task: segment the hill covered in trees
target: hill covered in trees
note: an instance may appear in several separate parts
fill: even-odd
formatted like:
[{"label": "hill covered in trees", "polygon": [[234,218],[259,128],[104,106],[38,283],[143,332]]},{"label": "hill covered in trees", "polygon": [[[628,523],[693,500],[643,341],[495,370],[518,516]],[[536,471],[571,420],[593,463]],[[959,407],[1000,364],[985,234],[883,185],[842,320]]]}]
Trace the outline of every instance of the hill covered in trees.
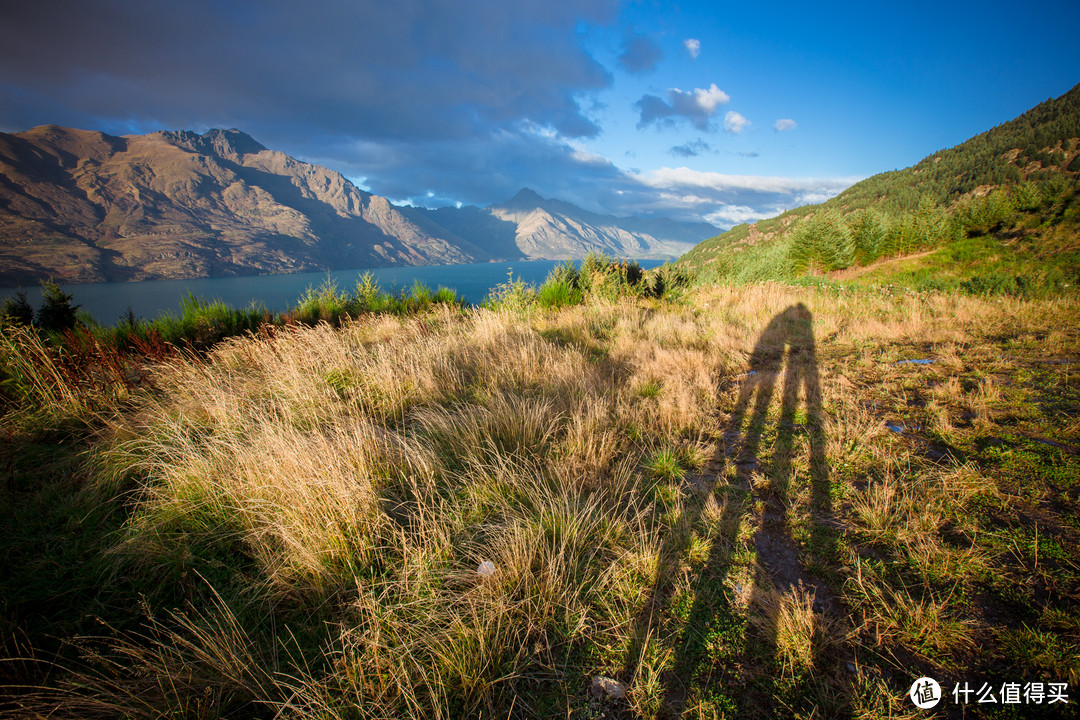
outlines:
[{"label": "hill covered in trees", "polygon": [[[855,185],[824,204],[798,208],[766,221],[740,226],[698,245],[679,262],[697,273],[702,281],[794,280],[809,275],[846,272],[847,276],[866,274],[860,268],[889,261],[889,271],[915,273],[906,280],[943,289],[953,287],[976,291],[996,289],[1020,293],[1073,286],[1080,275],[1080,248],[1076,242],[1080,220],[1080,86],[955,147],[932,154],[912,167],[878,174]],[[918,255],[920,262],[905,262]]]}]

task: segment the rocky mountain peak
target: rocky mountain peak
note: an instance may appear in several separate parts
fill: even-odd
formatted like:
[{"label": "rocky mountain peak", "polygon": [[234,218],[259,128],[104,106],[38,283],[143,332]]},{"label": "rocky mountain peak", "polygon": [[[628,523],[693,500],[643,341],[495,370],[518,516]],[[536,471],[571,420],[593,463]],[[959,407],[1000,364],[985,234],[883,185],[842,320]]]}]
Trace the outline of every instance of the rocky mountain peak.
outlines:
[{"label": "rocky mountain peak", "polygon": [[244,155],[259,153],[268,149],[249,135],[237,129],[215,129],[200,134],[188,130],[164,131],[157,134],[170,143],[201,154],[214,155],[233,161],[240,162]]},{"label": "rocky mountain peak", "polygon": [[518,191],[513,198],[499,205],[501,208],[520,210],[529,210],[542,207],[547,200],[531,189],[526,187]]}]

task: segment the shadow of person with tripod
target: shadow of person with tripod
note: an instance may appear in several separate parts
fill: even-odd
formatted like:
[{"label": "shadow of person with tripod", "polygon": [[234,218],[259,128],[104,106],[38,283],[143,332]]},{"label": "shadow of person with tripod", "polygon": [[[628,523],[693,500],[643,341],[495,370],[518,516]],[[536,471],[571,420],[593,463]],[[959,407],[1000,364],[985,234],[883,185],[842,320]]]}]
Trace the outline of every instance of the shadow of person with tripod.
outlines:
[{"label": "shadow of person with tripod", "polygon": [[[752,621],[745,631],[751,686],[740,690],[744,714],[761,711],[768,715],[770,690],[776,685],[776,662],[787,668],[778,634],[778,604],[798,599],[806,601],[815,618],[829,606],[828,589],[803,570],[792,532],[792,511],[809,490],[809,533],[801,536],[812,553],[831,558],[836,534],[829,528],[832,512],[821,405],[821,394],[811,312],[800,302],[773,317],[758,339],[722,437],[722,450],[695,484],[706,502],[695,502],[680,531],[668,534],[660,550],[660,566],[651,596],[636,620],[624,678],[634,680],[643,641],[651,631],[657,608],[666,604],[673,590],[673,571],[712,495],[720,512],[708,519],[713,529],[710,553],[697,578],[692,604],[683,624],[671,666],[662,681],[664,698],[656,717],[680,717],[691,685],[721,681],[744,680],[727,669],[717,678],[705,662],[706,637],[721,624],[737,625],[732,610],[736,600],[725,584],[737,547],[739,526],[746,515],[754,519],[753,545],[758,559],[747,604]],[[780,414],[770,424],[770,411],[780,383]],[[812,658],[816,649],[810,645],[802,657]],[[802,638],[812,644],[816,636]]]}]

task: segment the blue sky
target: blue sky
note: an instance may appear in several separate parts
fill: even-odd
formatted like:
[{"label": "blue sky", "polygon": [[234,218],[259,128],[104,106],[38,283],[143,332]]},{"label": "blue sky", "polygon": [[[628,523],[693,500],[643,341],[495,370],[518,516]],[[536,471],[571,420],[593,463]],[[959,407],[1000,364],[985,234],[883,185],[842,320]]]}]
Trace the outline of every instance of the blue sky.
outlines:
[{"label": "blue sky", "polygon": [[181,128],[240,127],[268,147],[337,169],[366,189],[400,202],[430,205],[499,203],[524,186],[598,211],[702,219],[724,227],[832,196],[859,178],[908,165],[1009,119],[1080,82],[1080,46],[1071,35],[1080,24],[1080,2],[870,4],[627,2],[608,0],[399,0],[395,3],[339,0],[303,5],[283,0],[190,0],[184,3],[62,0],[50,4],[8,0],[0,28],[0,130],[11,132],[50,122],[119,134]]}]

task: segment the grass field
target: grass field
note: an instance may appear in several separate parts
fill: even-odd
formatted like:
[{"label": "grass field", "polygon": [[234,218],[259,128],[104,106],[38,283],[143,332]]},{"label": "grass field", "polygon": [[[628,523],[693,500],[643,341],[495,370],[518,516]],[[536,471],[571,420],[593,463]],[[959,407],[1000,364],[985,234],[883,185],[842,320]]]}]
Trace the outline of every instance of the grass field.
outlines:
[{"label": "grass field", "polygon": [[[5,411],[0,556],[1,716],[54,718],[711,717],[924,717],[907,697],[915,678],[933,676],[948,696],[935,713],[959,717],[1069,717],[1080,694],[1080,301],[847,286],[804,287],[766,284],[697,288],[677,300],[597,298],[559,309],[509,301],[482,310],[439,304],[412,314],[366,315],[339,325],[285,325],[227,339],[205,352],[172,352],[151,360],[86,358],[82,376],[64,372],[64,359],[29,332],[5,330],[2,353],[13,388]],[[955,703],[950,690],[964,684],[1066,684],[1070,704]]]}]

